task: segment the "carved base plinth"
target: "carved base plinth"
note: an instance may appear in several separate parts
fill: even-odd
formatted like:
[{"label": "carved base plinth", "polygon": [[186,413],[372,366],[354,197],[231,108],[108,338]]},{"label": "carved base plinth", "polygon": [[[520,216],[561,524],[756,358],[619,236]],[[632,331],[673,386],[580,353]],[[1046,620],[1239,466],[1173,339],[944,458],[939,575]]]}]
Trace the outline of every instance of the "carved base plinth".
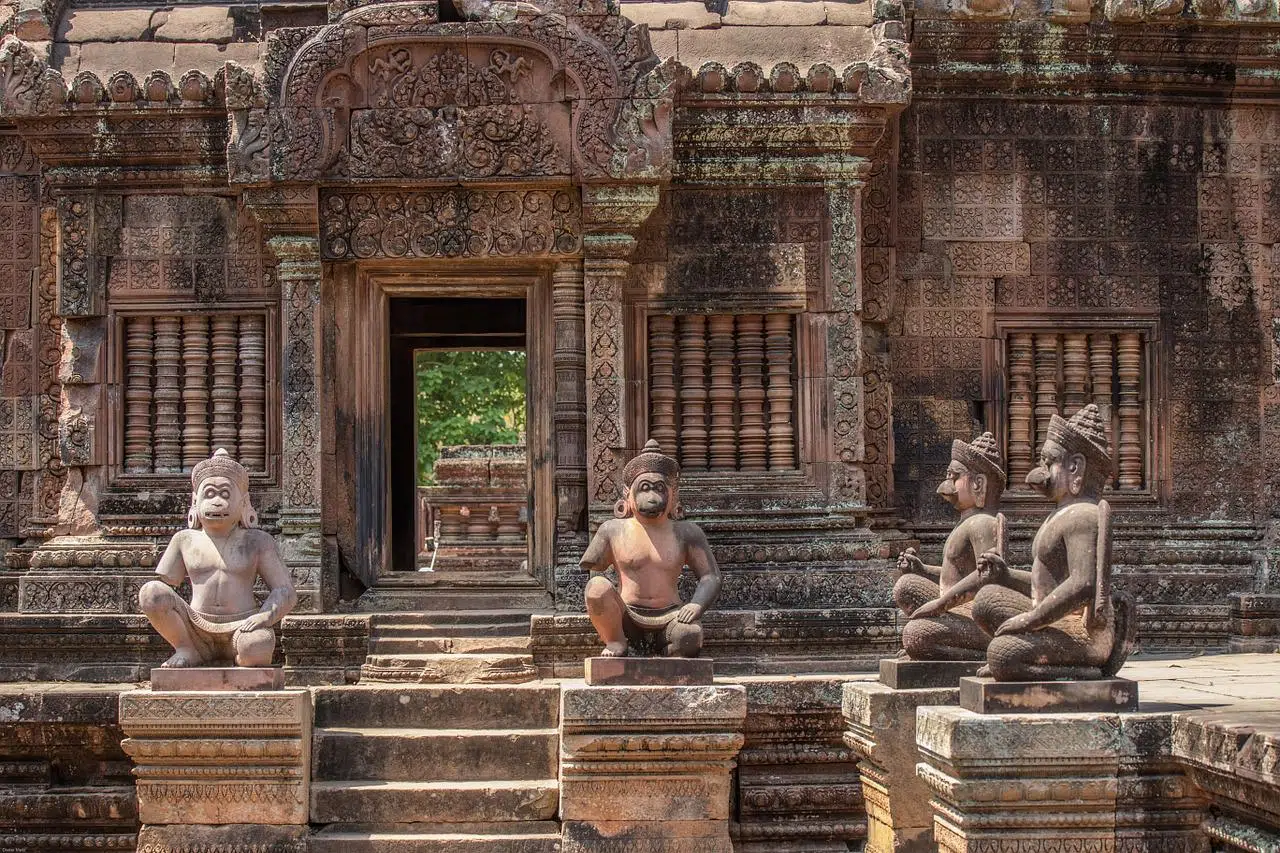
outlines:
[{"label": "carved base plinth", "polygon": [[586,658],[584,665],[585,680],[588,685],[707,685],[713,682],[713,661],[705,658],[696,659],[653,657],[601,657]]},{"label": "carved base plinth", "polygon": [[960,706],[975,713],[986,714],[1043,713],[1112,713],[1138,710],[1138,683],[1120,678],[1080,681],[998,682],[991,678],[975,678],[960,679]]},{"label": "carved base plinth", "polygon": [[849,683],[844,686],[842,708],[846,726],[844,741],[859,758],[858,769],[868,818],[866,853],[923,853],[933,850],[933,813],[929,806],[929,792],[914,770],[919,759],[916,744],[916,708],[923,706],[954,705],[958,700],[958,688],[895,689],[880,683]]},{"label": "carved base plinth", "polygon": [[897,690],[907,690],[937,688],[955,688],[962,677],[972,677],[984,665],[984,661],[919,661],[895,658],[886,658],[880,660],[879,669],[880,683]]},{"label": "carved base plinth", "polygon": [[1169,717],[1145,714],[1041,714],[981,715],[954,707],[925,707],[919,713],[917,723],[918,773],[933,794],[934,834],[940,853],[1051,853],[1069,850],[1094,851],[1140,850],[1162,853],[1207,853],[1210,847],[1199,826],[1205,815],[1203,800],[1170,756]]},{"label": "carved base plinth", "polygon": [[239,691],[278,690],[284,687],[284,672],[279,667],[212,667],[166,668],[155,667],[151,671],[151,686],[153,691]]},{"label": "carved base plinth", "polygon": [[120,723],[126,737],[121,746],[134,759],[139,817],[144,825],[209,825],[232,824],[298,825],[307,824],[312,713],[310,693],[302,690],[238,692],[137,691],[120,695]]},{"label": "carved base plinth", "polygon": [[732,768],[743,739],[747,695],[740,686],[588,686],[582,684],[565,686],[561,702],[562,747],[560,800],[563,853],[732,853],[729,828]]},{"label": "carved base plinth", "polygon": [[1230,597],[1231,631],[1229,646],[1231,652],[1271,652],[1280,650],[1280,594],[1240,594]]},{"label": "carved base plinth", "polygon": [[207,850],[222,853],[306,853],[309,828],[305,826],[278,826],[233,824],[218,826],[182,825],[176,826],[144,826],[139,834],[137,852],[142,853],[202,853]]}]

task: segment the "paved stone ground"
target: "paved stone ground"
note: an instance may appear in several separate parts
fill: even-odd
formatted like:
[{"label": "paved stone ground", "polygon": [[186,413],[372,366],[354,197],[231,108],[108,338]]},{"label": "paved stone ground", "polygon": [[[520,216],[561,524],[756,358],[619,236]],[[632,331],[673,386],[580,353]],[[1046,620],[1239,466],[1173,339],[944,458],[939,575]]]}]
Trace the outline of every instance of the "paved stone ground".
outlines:
[{"label": "paved stone ground", "polygon": [[1144,711],[1179,710],[1241,705],[1245,703],[1259,711],[1280,710],[1280,653],[1207,655],[1182,658],[1158,658],[1131,660],[1120,672],[1120,676],[1140,681],[1140,709]]}]

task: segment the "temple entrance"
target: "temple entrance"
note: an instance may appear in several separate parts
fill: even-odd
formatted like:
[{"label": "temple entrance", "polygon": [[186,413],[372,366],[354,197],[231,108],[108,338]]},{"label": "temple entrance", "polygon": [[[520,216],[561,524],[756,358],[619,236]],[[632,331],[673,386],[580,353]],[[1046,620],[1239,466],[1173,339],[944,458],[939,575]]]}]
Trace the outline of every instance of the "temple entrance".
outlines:
[{"label": "temple entrance", "polygon": [[527,405],[526,303],[524,299],[432,298],[395,298],[390,301],[389,376],[390,386],[391,458],[398,461],[414,460],[414,465],[394,464],[391,472],[392,570],[399,572],[528,572],[527,536],[530,499],[526,435]]},{"label": "temple entrance", "polygon": [[334,510],[342,566],[365,586],[356,606],[365,611],[455,612],[488,609],[538,611],[550,606],[555,516],[551,387],[554,383],[550,313],[550,269],[521,271],[465,265],[333,264],[328,275],[332,284],[334,341],[331,372],[335,405],[335,469],[351,486]]}]

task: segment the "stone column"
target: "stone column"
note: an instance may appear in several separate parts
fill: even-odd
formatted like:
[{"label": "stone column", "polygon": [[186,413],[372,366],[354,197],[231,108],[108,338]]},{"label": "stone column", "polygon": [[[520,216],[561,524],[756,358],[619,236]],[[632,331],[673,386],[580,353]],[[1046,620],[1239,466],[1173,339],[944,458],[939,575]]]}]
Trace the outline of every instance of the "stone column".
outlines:
[{"label": "stone column", "polygon": [[556,448],[555,484],[557,501],[556,528],[559,536],[572,536],[585,529],[585,511],[587,498],[586,425],[586,364],[584,282],[583,268],[579,263],[565,262],[557,265],[552,274],[552,311],[555,339],[554,347],[555,395],[554,424]]},{"label": "stone column", "polygon": [[577,682],[562,690],[560,792],[563,853],[732,853],[729,831],[732,768],[745,736],[746,696],[744,688],[738,685],[589,687]]},{"label": "stone column", "polygon": [[283,554],[299,594],[298,613],[319,611],[322,556],[322,459],[320,398],[321,382],[321,265],[318,239],[312,236],[287,235],[272,237],[267,244],[278,260],[282,310],[282,347],[280,367],[283,420],[281,457],[282,501],[280,521]]},{"label": "stone column", "polygon": [[635,244],[635,233],[657,206],[659,190],[653,185],[583,187],[584,247],[583,273],[585,294],[587,422],[587,490],[591,519],[600,520],[607,517],[620,494],[619,480],[620,458],[632,445],[626,424],[626,372],[623,288],[630,269],[629,259]]},{"label": "stone column", "polygon": [[[829,278],[828,302],[823,316],[826,332],[826,403],[831,430],[829,456],[816,460],[827,463],[829,493],[832,507],[839,509],[863,508],[867,503],[864,427],[866,414],[865,404],[862,313],[863,303],[860,246],[860,215],[863,180],[852,167],[848,176],[828,182],[824,188],[830,231],[827,242],[827,263]],[[869,161],[860,161],[858,171],[864,173],[869,167]]]},{"label": "stone column", "polygon": [[851,682],[844,685],[842,709],[846,727],[844,741],[858,757],[858,769],[867,816],[866,853],[927,853],[937,849],[933,837],[933,812],[929,804],[930,791],[915,772],[919,756],[916,743],[917,707],[957,705],[960,692],[956,686],[919,689],[894,689],[882,683]]},{"label": "stone column", "polygon": [[921,758],[917,772],[934,795],[934,836],[940,853],[1030,853],[1054,851],[1174,850],[1207,853],[1208,845],[1200,830],[1204,804],[1171,758],[1171,724],[1168,714],[978,714],[956,707],[924,707],[917,714],[917,743]]},{"label": "stone column", "polygon": [[126,737],[121,746],[134,762],[140,823],[139,850],[156,853],[198,850],[253,851],[257,853],[304,853],[308,821],[312,711],[310,692],[303,690],[237,692],[136,690],[120,695],[120,723]]}]

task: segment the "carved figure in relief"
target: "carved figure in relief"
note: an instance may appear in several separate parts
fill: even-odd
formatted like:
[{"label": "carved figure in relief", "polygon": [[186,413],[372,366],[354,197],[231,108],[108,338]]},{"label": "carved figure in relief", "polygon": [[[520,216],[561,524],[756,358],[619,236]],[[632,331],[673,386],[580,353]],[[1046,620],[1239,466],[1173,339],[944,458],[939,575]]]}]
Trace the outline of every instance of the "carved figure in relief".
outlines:
[{"label": "carved figure in relief", "polygon": [[901,634],[905,656],[917,660],[983,660],[990,637],[973,619],[972,602],[984,579],[977,572],[979,557],[989,551],[1004,553],[1004,517],[996,512],[1006,479],[1003,460],[993,434],[985,432],[971,443],[955,440],[952,446],[952,460],[937,493],[960,512],[960,521],[946,539],[940,567],[924,564],[913,547],[904,551],[897,562],[901,573],[893,592],[895,602],[910,619]]},{"label": "carved figure in relief", "polygon": [[[281,560],[274,538],[256,528],[257,517],[250,500],[248,471],[219,448],[212,457],[197,464],[192,473],[193,491],[187,529],[174,535],[155,570],[162,580],[151,580],[138,591],[141,609],[159,633],[175,648],[175,652],[162,667],[189,667],[234,661],[239,666],[269,666],[276,641],[272,627],[291,611],[297,598],[289,572]],[[262,606],[257,606],[253,587],[260,576],[270,591]],[[173,590],[186,578],[190,578],[193,593],[190,605]]]},{"label": "carved figure in relief", "polygon": [[[586,605],[591,621],[605,644],[603,656],[623,656],[632,651],[676,657],[698,657],[703,636],[700,620],[719,595],[721,579],[718,567],[702,529],[680,518],[678,498],[679,466],[675,459],[662,454],[657,441],[650,439],[642,452],[623,467],[626,495],[615,508],[616,518],[604,522],[598,529],[580,563],[593,574],[586,585]],[[678,591],[678,579],[687,564],[699,579],[690,603],[681,603]],[[620,589],[602,574],[612,566],[618,570]]]},{"label": "carved figure in relief", "polygon": [[979,557],[979,572],[994,583],[982,587],[974,601],[974,619],[994,636],[987,650],[987,666],[979,673],[1003,681],[1090,679],[1113,676],[1132,650],[1136,618],[1132,598],[1111,592],[1111,521],[1109,504],[1099,497],[1113,466],[1105,424],[1097,406],[1090,403],[1068,419],[1053,414],[1037,465],[1027,476],[1025,481],[1058,504],[1037,532],[1032,545],[1033,564],[1030,571],[1013,570],[994,549]]}]

